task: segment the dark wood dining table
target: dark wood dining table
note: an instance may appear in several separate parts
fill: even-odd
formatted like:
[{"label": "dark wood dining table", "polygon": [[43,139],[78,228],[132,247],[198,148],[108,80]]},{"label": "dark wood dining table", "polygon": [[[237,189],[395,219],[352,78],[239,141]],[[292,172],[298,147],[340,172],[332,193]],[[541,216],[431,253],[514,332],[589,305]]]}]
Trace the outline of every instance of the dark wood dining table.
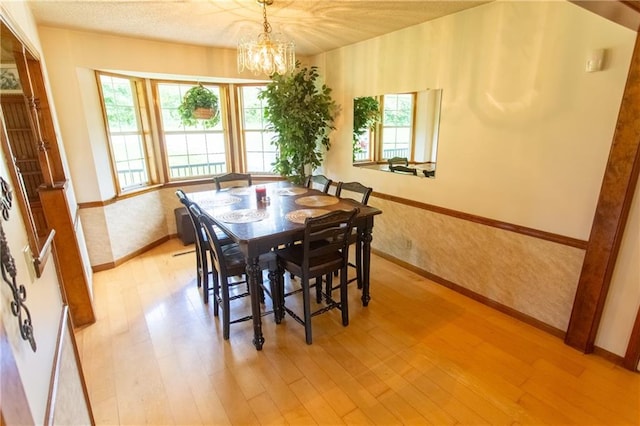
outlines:
[{"label": "dark wood dining table", "polygon": [[[370,300],[370,256],[374,217],[382,212],[378,209],[347,198],[328,198],[326,194],[316,190],[293,185],[285,180],[240,188],[232,188],[220,191],[212,190],[190,193],[189,197],[201,207],[230,238],[238,244],[246,259],[246,273],[251,295],[251,305],[254,334],[253,343],[257,350],[261,350],[265,339],[262,330],[259,284],[259,276],[262,272],[258,262],[260,256],[282,245],[301,240],[304,230],[304,223],[300,221],[300,216],[315,208],[330,211],[360,209],[354,225],[357,229],[359,242],[362,246],[363,265],[362,284],[362,304],[367,307]],[[263,187],[267,190],[265,197],[258,201],[256,194],[256,187]],[[298,217],[293,220],[287,219],[293,215]]]}]

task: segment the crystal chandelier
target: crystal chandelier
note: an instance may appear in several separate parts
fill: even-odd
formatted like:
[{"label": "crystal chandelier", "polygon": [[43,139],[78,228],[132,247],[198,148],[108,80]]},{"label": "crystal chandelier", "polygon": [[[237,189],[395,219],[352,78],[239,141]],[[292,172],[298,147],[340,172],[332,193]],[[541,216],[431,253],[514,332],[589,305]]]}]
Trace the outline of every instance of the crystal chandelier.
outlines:
[{"label": "crystal chandelier", "polygon": [[255,39],[248,40],[243,38],[238,42],[237,57],[238,71],[242,72],[246,69],[250,70],[256,75],[262,73],[270,76],[274,74],[278,74],[283,75],[295,68],[295,59],[294,42],[284,40],[280,34],[272,34],[271,25],[267,22],[266,6],[273,4],[273,0],[257,0],[257,3],[261,4],[263,9],[263,32]]}]

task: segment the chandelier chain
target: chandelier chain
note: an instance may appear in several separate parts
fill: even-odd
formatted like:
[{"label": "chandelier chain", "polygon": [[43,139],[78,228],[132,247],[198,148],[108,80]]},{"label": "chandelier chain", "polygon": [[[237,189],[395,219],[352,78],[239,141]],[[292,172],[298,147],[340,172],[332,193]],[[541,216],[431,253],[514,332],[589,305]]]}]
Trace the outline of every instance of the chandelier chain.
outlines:
[{"label": "chandelier chain", "polygon": [[264,24],[263,22],[264,29],[264,33],[267,34],[271,33],[272,29],[270,24],[268,22],[267,17],[267,13],[266,8],[267,2],[265,1],[262,2],[263,10],[263,16]]}]

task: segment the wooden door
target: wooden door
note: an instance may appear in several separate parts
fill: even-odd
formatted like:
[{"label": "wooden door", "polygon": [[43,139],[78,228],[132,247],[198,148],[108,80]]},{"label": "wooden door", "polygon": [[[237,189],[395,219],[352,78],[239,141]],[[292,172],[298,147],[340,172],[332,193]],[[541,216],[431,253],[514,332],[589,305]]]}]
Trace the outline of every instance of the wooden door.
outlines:
[{"label": "wooden door", "polygon": [[0,102],[9,143],[14,157],[13,161],[17,170],[31,210],[38,237],[45,238],[49,231],[37,190],[44,182],[39,162],[36,142],[30,124],[30,120],[25,98],[22,94],[0,95]]}]

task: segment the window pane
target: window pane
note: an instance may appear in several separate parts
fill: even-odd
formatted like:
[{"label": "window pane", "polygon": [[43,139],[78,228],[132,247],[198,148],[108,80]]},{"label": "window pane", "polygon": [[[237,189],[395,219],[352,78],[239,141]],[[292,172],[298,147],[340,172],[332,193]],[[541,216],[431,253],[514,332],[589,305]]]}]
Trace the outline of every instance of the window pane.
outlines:
[{"label": "window pane", "polygon": [[167,154],[169,157],[179,155],[186,155],[188,151],[187,152],[187,148],[186,139],[184,135],[167,135],[165,136]]},{"label": "window pane", "polygon": [[112,154],[115,162],[127,161],[127,154],[125,138],[124,136],[113,136],[111,139]]},{"label": "window pane", "polygon": [[180,119],[177,112],[177,109],[163,109],[161,110],[163,126],[167,131],[171,131],[180,130],[182,126],[180,122]]},{"label": "window pane", "polygon": [[272,171],[271,163],[275,161],[275,147],[270,144],[273,133],[266,130],[268,124],[264,118],[264,104],[258,97],[260,92],[266,86],[244,86],[241,88],[242,128],[247,168],[246,172],[271,173]]},{"label": "window pane", "polygon": [[99,80],[101,89],[102,99],[106,114],[107,128],[115,170],[120,191],[125,190],[133,186],[147,185],[150,181],[148,172],[143,130],[139,120],[139,108],[136,102],[138,96],[133,79],[105,75],[99,74]]},{"label": "window pane", "polygon": [[364,161],[370,159],[370,143],[371,135],[370,131],[366,131],[360,135],[354,147],[354,161]]},{"label": "window pane", "polygon": [[[226,144],[223,125],[224,119],[219,120],[218,124],[211,128],[205,128],[202,121],[198,120],[195,126],[183,126],[178,114],[178,108],[185,93],[196,85],[187,83],[158,83],[157,87],[158,91],[159,105],[167,157],[170,178],[184,178],[206,176],[226,172]],[[213,92],[220,98],[220,90],[218,86],[206,85],[204,86]]]},{"label": "window pane", "polygon": [[382,158],[385,159],[393,157],[410,157],[413,129],[412,130],[413,116],[413,94],[390,94],[383,97],[383,103],[382,144]]},{"label": "window pane", "polygon": [[[263,143],[263,134],[259,132],[245,132],[245,147],[247,152],[254,151],[262,151],[264,146]],[[267,144],[268,146],[268,141]]]},{"label": "window pane", "polygon": [[144,159],[142,142],[141,138],[137,135],[130,135],[125,137],[127,150],[127,155],[129,159]]},{"label": "window pane", "polygon": [[187,137],[187,144],[188,150],[190,154],[202,154],[207,152],[207,146],[205,138],[203,134],[188,134]]},{"label": "window pane", "polygon": [[406,144],[410,142],[411,133],[411,129],[409,128],[398,128],[396,134],[396,143],[398,143],[402,142]]},{"label": "window pane", "polygon": [[247,165],[248,169],[253,170],[261,170],[265,168],[264,160],[264,156],[260,154],[251,153],[247,153]]}]

